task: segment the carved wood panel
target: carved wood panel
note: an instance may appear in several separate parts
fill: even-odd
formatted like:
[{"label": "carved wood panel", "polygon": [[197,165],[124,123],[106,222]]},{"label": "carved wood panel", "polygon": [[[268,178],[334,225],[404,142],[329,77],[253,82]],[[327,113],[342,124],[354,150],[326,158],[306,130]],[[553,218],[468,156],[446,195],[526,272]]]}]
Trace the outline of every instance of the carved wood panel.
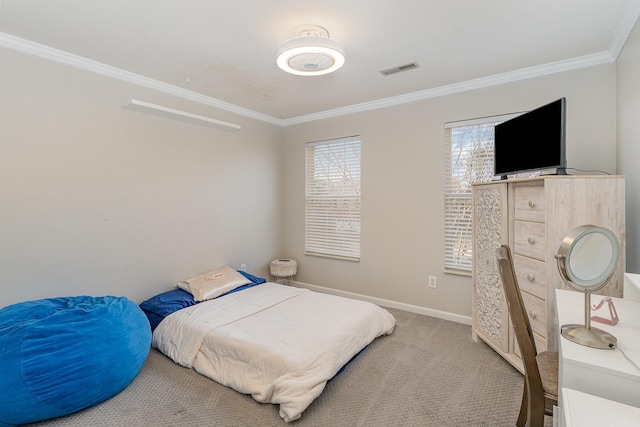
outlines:
[{"label": "carved wood panel", "polygon": [[508,315],[504,299],[502,285],[497,266],[496,251],[506,237],[501,235],[507,220],[505,209],[504,196],[499,187],[489,186],[477,190],[474,199],[474,211],[475,243],[473,256],[476,263],[475,278],[475,324],[476,332],[492,342],[496,346],[504,351],[508,349],[507,329],[508,325]]}]

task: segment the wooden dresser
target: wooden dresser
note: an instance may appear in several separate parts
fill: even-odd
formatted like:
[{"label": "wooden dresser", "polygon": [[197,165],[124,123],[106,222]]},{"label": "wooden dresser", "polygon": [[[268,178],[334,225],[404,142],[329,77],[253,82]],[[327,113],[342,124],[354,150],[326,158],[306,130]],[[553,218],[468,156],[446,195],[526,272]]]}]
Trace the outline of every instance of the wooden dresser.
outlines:
[{"label": "wooden dresser", "polygon": [[555,310],[555,288],[568,289],[559,275],[555,258],[559,245],[569,230],[582,224],[592,224],[608,228],[619,238],[620,254],[614,280],[598,293],[614,296],[622,296],[625,267],[625,177],[615,176],[575,176],[571,175],[515,179],[473,185],[473,284],[472,331],[473,339],[481,338],[522,372],[522,364],[510,321],[496,262],[495,250],[502,244],[508,244],[512,249],[516,273],[539,351],[557,349],[556,335],[557,321]]}]

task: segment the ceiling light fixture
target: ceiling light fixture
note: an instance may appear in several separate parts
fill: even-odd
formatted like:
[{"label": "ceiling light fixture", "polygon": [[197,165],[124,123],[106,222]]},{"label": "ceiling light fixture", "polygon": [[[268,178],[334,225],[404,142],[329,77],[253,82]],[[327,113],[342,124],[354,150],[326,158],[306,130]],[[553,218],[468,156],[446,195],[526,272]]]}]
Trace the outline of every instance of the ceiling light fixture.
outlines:
[{"label": "ceiling light fixture", "polygon": [[416,62],[412,62],[412,63],[397,66],[383,70],[380,70],[379,73],[386,77],[387,76],[407,71],[418,68],[421,66]]},{"label": "ceiling light fixture", "polygon": [[298,26],[291,31],[298,36],[284,42],[278,47],[276,62],[279,68],[289,73],[304,76],[317,76],[327,74],[335,71],[343,66],[345,62],[344,49],[341,43],[331,39],[327,30],[322,27],[313,25]]}]

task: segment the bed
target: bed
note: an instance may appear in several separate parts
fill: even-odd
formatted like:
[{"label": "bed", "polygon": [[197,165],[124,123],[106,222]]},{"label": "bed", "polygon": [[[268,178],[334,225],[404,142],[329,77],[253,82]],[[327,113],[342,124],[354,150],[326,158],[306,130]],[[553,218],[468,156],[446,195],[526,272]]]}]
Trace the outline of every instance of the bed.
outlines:
[{"label": "bed", "polygon": [[396,321],[389,312],[374,304],[256,279],[212,299],[181,304],[185,306],[163,317],[153,332],[152,345],[176,362],[239,392],[251,395],[257,402],[279,404],[279,414],[287,423],[298,419],[311,402],[320,395],[328,382],[363,349],[379,336],[392,333]]}]

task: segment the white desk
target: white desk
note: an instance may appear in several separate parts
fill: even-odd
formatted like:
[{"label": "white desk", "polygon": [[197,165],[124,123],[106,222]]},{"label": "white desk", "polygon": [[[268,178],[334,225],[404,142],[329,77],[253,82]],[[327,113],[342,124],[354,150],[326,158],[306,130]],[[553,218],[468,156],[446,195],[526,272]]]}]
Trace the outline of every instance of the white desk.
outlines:
[{"label": "white desk", "polygon": [[574,390],[563,388],[562,391],[563,403],[564,423],[565,427],[607,427],[611,426],[620,427],[636,427],[640,425],[640,408],[631,406]]},{"label": "white desk", "polygon": [[629,273],[625,273],[624,277],[623,294],[625,299],[636,301],[640,301],[640,274]]},{"label": "white desk", "polygon": [[[584,293],[564,290],[556,290],[556,303],[558,322],[558,344],[560,356],[559,365],[559,389],[568,388],[636,407],[640,407],[640,370],[624,357],[621,351],[640,367],[640,302],[613,298],[620,322],[614,327],[592,321],[592,326],[607,331],[616,337],[619,350],[606,350],[587,347],[568,340],[560,335],[560,326],[571,323],[584,324]],[[608,317],[608,312],[605,305],[597,313],[603,317]],[[563,395],[559,392],[559,410],[563,412]],[[592,295],[592,304],[597,304],[602,297],[597,295]],[[565,417],[560,416],[561,423]]]}]

